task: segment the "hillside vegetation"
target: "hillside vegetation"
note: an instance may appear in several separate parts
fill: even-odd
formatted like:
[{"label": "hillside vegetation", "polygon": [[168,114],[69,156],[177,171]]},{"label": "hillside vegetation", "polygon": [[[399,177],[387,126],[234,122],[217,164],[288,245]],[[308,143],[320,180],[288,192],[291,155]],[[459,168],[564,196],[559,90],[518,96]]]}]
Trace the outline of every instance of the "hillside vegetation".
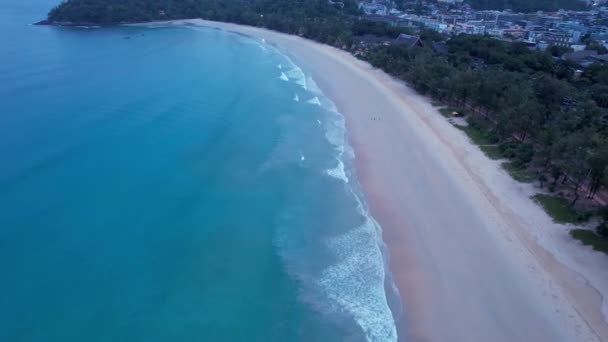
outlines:
[{"label": "hillside vegetation", "polygon": [[327,0],[66,0],[49,13],[48,18],[49,23],[80,24],[97,24],[101,25],[190,18],[201,18],[264,27],[283,32],[291,33],[333,45],[339,45],[349,39],[352,22],[350,14],[359,14],[355,0],[343,0],[344,7],[328,5]]}]

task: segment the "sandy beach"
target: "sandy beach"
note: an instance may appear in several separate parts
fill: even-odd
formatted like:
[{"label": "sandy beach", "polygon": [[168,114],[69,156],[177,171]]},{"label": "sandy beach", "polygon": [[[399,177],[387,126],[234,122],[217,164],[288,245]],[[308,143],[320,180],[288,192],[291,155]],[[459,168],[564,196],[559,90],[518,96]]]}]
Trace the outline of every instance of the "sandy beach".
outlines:
[{"label": "sandy beach", "polygon": [[608,341],[608,327],[602,307],[604,294],[608,292],[608,258],[581,245],[567,235],[569,227],[555,224],[529,197],[535,190],[533,186],[516,183],[500,167],[499,162],[487,159],[463,134],[439,115],[428,99],[419,95],[400,82],[343,51],[300,38],[257,28],[198,20],[173,21],[172,23],[207,26],[232,31],[262,39],[288,55],[313,78],[346,118],[349,141],[355,150],[357,177],[364,190],[373,215],[382,227],[384,240],[390,249],[390,268],[402,298],[405,314],[398,333],[403,341]]}]

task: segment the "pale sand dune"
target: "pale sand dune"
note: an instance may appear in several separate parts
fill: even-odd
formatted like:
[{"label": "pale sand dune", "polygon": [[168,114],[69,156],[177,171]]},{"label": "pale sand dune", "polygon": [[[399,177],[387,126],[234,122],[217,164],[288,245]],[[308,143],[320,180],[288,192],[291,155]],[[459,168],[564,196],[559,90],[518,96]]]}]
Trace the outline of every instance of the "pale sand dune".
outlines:
[{"label": "pale sand dune", "polygon": [[552,223],[545,213],[527,197],[532,193],[532,187],[517,184],[499,168],[499,163],[489,160],[458,131],[442,118],[425,98],[418,95],[399,82],[342,51],[299,38],[261,29],[199,20],[175,21],[173,24],[193,24],[224,29],[264,39],[266,44],[274,44],[311,75],[346,117],[350,143],[355,149],[357,174],[366,194],[373,214],[382,226],[384,239],[390,249],[391,269],[402,297],[406,315],[401,334],[408,341],[585,341],[608,340],[608,326],[601,311],[602,293],[608,292],[608,258],[579,245],[567,236],[567,228]]}]

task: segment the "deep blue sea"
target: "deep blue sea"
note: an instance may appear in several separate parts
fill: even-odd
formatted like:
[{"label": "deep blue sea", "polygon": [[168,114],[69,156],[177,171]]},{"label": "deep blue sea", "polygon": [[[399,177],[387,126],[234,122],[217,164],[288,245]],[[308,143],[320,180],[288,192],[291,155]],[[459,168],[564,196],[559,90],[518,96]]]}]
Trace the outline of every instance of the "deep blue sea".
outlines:
[{"label": "deep blue sea", "polygon": [[0,4],[0,341],[393,341],[397,336],[389,304],[391,298],[378,227],[369,216],[351,167],[353,154],[345,141],[344,120],[306,74],[276,49],[254,39],[213,29],[189,27],[84,29],[30,26],[60,0],[2,0]]}]

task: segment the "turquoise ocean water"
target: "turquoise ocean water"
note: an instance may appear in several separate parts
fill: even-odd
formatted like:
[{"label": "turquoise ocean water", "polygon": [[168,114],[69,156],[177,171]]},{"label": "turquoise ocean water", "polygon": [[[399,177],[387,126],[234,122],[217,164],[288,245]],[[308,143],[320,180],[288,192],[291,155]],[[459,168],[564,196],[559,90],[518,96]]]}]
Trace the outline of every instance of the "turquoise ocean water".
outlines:
[{"label": "turquoise ocean water", "polygon": [[397,335],[389,303],[395,302],[385,265],[378,228],[369,217],[351,168],[352,152],[344,141],[344,120],[305,73],[274,48],[250,38],[216,30],[192,27],[79,29],[27,26],[40,19],[56,2],[51,0],[4,0],[0,6],[0,341],[392,341]]}]

